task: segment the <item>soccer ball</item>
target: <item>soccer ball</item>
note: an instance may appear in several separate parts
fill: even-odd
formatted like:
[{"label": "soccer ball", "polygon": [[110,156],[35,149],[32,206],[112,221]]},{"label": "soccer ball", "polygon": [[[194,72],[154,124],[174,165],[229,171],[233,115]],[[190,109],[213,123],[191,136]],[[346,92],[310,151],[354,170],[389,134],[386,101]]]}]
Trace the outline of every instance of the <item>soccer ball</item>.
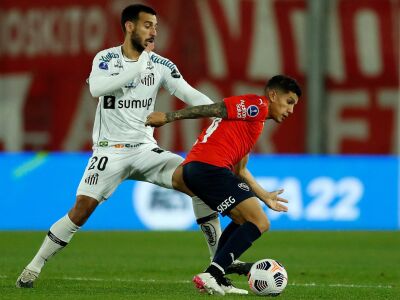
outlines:
[{"label": "soccer ball", "polygon": [[286,271],[282,264],[272,259],[263,259],[254,263],[249,272],[248,277],[248,281],[250,288],[255,294],[265,296],[278,296],[285,288],[287,284],[288,280],[287,272]]}]

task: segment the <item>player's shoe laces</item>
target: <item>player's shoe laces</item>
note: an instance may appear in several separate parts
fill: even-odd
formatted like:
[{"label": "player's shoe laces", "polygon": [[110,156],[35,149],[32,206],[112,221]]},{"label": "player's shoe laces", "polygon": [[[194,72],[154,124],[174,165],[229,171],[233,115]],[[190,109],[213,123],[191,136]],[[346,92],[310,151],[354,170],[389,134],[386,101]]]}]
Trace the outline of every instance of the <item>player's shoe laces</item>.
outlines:
[{"label": "player's shoe laces", "polygon": [[238,260],[235,260],[225,271],[226,274],[232,274],[234,273],[239,275],[243,275],[247,276],[250,271],[251,268],[254,263],[243,262]]},{"label": "player's shoe laces", "polygon": [[199,274],[194,276],[193,280],[192,281],[194,282],[195,286],[200,292],[204,292],[204,291],[211,295],[214,294],[225,295],[225,293],[223,289],[217,282],[215,278],[209,273],[201,273]]},{"label": "player's shoe laces", "polygon": [[33,288],[33,284],[36,279],[38,278],[39,274],[39,273],[29,270],[25,268],[21,274],[18,278],[16,282],[16,287],[21,288]]},{"label": "player's shoe laces", "polygon": [[240,289],[236,287],[233,285],[231,280],[230,279],[223,276],[217,276],[216,279],[217,283],[221,286],[225,293],[226,294],[241,294],[243,295],[248,294],[248,291],[243,289]]}]

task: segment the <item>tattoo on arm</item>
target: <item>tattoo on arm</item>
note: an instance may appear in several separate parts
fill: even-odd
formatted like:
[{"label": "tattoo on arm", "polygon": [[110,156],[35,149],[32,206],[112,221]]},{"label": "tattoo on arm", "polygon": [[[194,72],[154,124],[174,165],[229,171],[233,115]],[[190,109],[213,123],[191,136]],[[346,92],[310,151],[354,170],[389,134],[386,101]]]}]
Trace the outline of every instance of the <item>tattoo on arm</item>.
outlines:
[{"label": "tattoo on arm", "polygon": [[192,119],[208,117],[212,117],[227,118],[227,111],[226,106],[224,102],[220,102],[212,104],[188,107],[184,109],[173,112],[166,113],[167,123],[177,120],[184,119]]}]

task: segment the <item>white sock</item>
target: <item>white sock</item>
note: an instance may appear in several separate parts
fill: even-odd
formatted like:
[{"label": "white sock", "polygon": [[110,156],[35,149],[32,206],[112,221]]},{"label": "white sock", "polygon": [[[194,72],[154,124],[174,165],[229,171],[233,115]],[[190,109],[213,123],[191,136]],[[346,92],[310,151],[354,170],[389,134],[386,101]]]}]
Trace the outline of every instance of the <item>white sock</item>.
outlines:
[{"label": "white sock", "polygon": [[211,262],[215,255],[218,246],[218,242],[221,235],[221,227],[219,218],[217,212],[213,210],[198,197],[194,196],[192,199],[193,208],[197,223],[202,231],[208,246]]},{"label": "white sock", "polygon": [[52,225],[46,237],[39,250],[31,262],[27,266],[26,268],[32,271],[39,273],[48,259],[55,255],[59,251],[65,247],[73,237],[74,233],[78,231],[80,227],[76,225],[72,222],[67,214]]}]

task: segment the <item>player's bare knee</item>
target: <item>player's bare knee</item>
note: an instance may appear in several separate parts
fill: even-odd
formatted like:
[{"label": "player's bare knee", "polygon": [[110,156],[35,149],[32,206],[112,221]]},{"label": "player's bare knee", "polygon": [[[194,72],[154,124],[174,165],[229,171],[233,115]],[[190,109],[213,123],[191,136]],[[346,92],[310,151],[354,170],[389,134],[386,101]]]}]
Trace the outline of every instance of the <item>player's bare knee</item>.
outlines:
[{"label": "player's bare knee", "polygon": [[186,185],[183,179],[183,170],[181,165],[179,165],[174,172],[172,178],[172,185],[173,189],[177,190],[186,194],[190,196],[191,197],[195,196],[194,195]]},{"label": "player's bare knee", "polygon": [[245,221],[242,217],[238,216],[232,216],[231,214],[231,218],[234,223],[239,224],[240,224],[240,225],[244,223]]},{"label": "player's bare knee", "polygon": [[234,209],[229,212],[229,215],[233,222],[237,224],[241,224],[240,225],[246,222],[246,221],[239,212]]},{"label": "player's bare knee", "polygon": [[253,224],[257,226],[261,233],[263,233],[269,230],[270,228],[270,223],[266,215],[262,216],[260,216],[254,219],[248,221],[253,223]]},{"label": "player's bare knee", "polygon": [[259,221],[257,226],[259,229],[261,233],[267,232],[270,228],[270,223],[268,219],[267,218],[263,218],[263,219]]},{"label": "player's bare knee", "polygon": [[87,220],[98,205],[98,201],[95,199],[91,197],[83,195],[78,195],[76,199],[75,205],[73,207],[69,212],[68,215],[72,222],[78,226],[82,226]]}]

